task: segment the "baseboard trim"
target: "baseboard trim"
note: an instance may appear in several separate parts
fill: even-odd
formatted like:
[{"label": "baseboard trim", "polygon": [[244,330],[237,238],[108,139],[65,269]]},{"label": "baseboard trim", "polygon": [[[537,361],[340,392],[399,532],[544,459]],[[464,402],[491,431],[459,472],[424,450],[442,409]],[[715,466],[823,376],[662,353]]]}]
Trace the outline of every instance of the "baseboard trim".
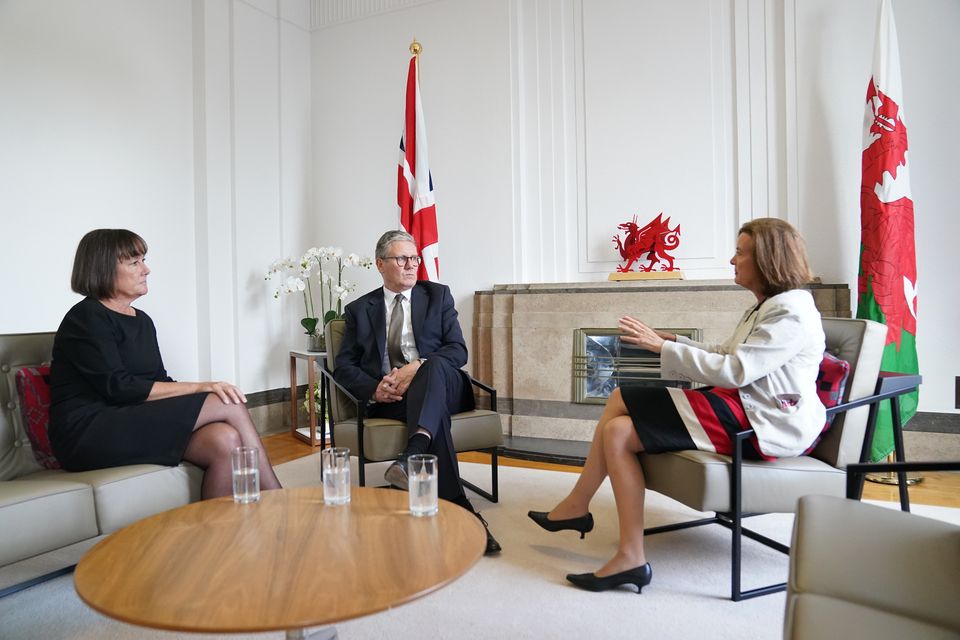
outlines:
[{"label": "baseboard trim", "polygon": [[904,431],[949,434],[960,435],[960,413],[918,412],[914,416],[904,427]]},{"label": "baseboard trim", "polygon": [[[288,403],[290,398],[290,388],[286,387],[245,394],[247,398],[247,404],[248,408],[253,408],[280,403]],[[305,398],[307,385],[301,385],[297,387],[297,397],[300,399]]]}]

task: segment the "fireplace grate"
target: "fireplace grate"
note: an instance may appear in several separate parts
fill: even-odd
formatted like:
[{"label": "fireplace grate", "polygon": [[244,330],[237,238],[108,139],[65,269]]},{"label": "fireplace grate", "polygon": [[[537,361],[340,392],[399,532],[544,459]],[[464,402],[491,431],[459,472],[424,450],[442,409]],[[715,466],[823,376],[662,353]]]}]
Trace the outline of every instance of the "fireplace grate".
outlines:
[{"label": "fireplace grate", "polygon": [[[628,385],[687,388],[698,386],[687,381],[662,379],[659,354],[621,342],[619,328],[583,328],[574,330],[574,351],[572,360],[573,402],[581,404],[603,404],[615,388]],[[697,341],[701,340],[701,330],[692,328],[668,328],[663,330]]]}]

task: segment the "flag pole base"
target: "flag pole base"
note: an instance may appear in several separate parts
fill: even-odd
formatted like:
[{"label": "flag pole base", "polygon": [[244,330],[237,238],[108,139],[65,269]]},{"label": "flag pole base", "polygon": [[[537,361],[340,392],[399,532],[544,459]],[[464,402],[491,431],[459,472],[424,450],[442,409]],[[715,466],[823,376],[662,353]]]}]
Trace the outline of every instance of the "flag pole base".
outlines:
[{"label": "flag pole base", "polygon": [[[878,484],[895,485],[899,485],[898,475],[892,472],[884,472],[882,473],[870,473],[865,476],[866,480]],[[919,472],[907,472],[905,483],[909,486],[922,482],[923,478]]]},{"label": "flag pole base", "polygon": [[[873,483],[898,486],[899,484],[898,474],[893,472],[876,472],[866,474],[865,479]],[[910,486],[920,483],[923,479],[919,472],[909,472],[905,474],[905,485]],[[886,457],[886,462],[890,463],[895,462],[895,455],[892,453]]]}]

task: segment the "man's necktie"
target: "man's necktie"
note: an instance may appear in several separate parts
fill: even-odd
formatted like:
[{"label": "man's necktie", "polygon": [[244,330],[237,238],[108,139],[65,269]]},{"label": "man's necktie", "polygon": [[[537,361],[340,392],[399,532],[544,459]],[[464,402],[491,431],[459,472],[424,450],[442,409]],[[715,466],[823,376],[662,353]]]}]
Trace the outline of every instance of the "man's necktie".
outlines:
[{"label": "man's necktie", "polygon": [[404,321],[404,314],[402,303],[403,296],[397,293],[392,309],[387,335],[387,350],[391,368],[399,368],[406,364],[401,348],[401,337]]}]

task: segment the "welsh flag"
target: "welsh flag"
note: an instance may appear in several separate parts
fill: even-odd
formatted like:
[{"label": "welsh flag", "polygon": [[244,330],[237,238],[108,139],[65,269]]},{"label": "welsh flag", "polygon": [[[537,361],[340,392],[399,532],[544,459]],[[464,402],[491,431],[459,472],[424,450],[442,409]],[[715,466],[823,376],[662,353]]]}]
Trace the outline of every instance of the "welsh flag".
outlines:
[{"label": "welsh flag", "polygon": [[401,227],[414,237],[419,252],[423,259],[418,274],[418,279],[434,281],[439,280],[438,229],[432,179],[429,168],[425,121],[420,97],[417,54],[410,58],[406,89],[404,125],[400,141],[397,200],[399,209]]},{"label": "welsh flag", "polygon": [[[917,318],[917,280],[914,233],[914,213],[909,180],[908,145],[904,114],[897,34],[890,0],[882,0],[873,63],[873,75],[867,89],[864,128],[864,147],[862,155],[861,214],[861,241],[857,316],[886,324],[888,328],[881,370],[915,374],[919,372],[916,348]],[[870,460],[879,461],[893,451],[892,420],[889,402],[881,404]],[[917,411],[918,391],[900,397],[901,420],[905,424]]]}]

